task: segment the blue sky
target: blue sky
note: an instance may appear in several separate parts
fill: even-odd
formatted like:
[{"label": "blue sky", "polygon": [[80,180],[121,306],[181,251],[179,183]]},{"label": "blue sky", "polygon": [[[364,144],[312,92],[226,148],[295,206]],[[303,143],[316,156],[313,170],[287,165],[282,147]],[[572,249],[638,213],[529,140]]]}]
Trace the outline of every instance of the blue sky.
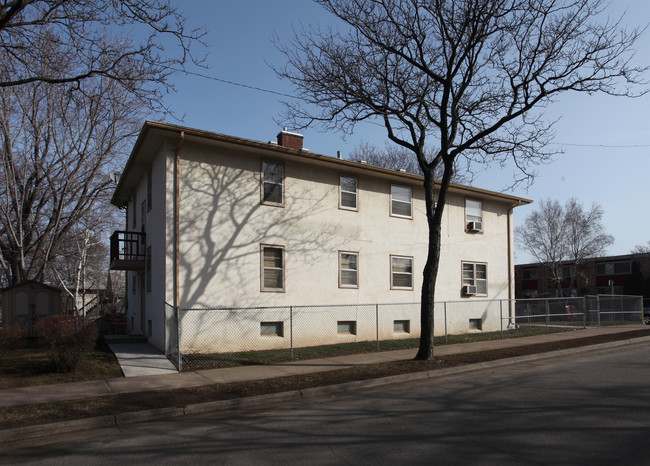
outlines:
[{"label": "blue sky", "polygon": [[[648,243],[650,236],[650,95],[635,99],[577,94],[565,94],[545,112],[549,119],[561,118],[555,128],[555,141],[565,149],[552,163],[539,168],[539,176],[527,191],[522,187],[508,193],[534,200],[552,198],[562,202],[574,196],[587,207],[597,201],[605,211],[604,222],[606,229],[615,239],[614,245],[608,249],[607,254],[627,254],[635,245]],[[205,26],[208,31],[208,70],[196,69],[197,73],[254,87],[292,94],[289,83],[279,80],[268,64],[283,65],[283,58],[272,43],[274,35],[285,41],[291,37],[292,29],[311,24],[329,25],[335,21],[317,5],[305,0],[240,0],[236,2],[206,0],[176,1],[192,24]],[[274,140],[282,125],[275,122],[282,110],[283,97],[202,77],[175,75],[177,92],[168,96],[167,103],[182,119],[179,123],[192,127],[262,141]],[[345,155],[364,140],[383,147],[386,137],[383,128],[370,124],[360,124],[351,136],[334,133],[323,133],[315,129],[304,130],[305,146],[313,152],[335,156],[338,149]],[[503,191],[512,182],[512,169],[494,166],[479,175],[473,182],[474,187]],[[626,24],[636,26],[635,20],[650,21],[650,2],[614,0],[610,9],[615,17],[627,9]],[[636,61],[650,64],[650,30],[639,43]],[[515,209],[515,226],[519,225],[536,206],[532,205]],[[533,261],[518,248],[516,252],[517,264]]]}]

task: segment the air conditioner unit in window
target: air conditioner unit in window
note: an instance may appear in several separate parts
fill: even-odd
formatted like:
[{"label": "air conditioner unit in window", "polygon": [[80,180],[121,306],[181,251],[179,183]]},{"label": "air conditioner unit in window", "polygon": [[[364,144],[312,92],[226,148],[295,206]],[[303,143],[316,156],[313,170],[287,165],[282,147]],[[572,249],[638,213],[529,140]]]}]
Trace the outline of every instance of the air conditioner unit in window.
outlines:
[{"label": "air conditioner unit in window", "polygon": [[464,295],[476,295],[477,291],[477,287],[473,285],[465,285],[464,287],[463,285],[462,291]]},{"label": "air conditioner unit in window", "polygon": [[469,231],[473,231],[478,232],[483,230],[482,223],[483,222],[477,221],[471,221],[473,222],[468,222],[467,229]]}]

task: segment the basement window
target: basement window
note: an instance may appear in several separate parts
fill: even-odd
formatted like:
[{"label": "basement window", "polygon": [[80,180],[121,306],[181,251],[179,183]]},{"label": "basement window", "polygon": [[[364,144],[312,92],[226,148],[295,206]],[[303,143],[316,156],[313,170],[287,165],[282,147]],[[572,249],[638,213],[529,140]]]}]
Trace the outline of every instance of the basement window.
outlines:
[{"label": "basement window", "polygon": [[260,327],[260,335],[263,337],[283,337],[284,333],[284,322],[281,321],[277,322],[261,322]]},{"label": "basement window", "polygon": [[357,331],[356,326],[356,321],[337,321],[337,334],[342,335],[356,335]]},{"label": "basement window", "polygon": [[394,333],[410,333],[410,320],[395,320],[394,323]]}]

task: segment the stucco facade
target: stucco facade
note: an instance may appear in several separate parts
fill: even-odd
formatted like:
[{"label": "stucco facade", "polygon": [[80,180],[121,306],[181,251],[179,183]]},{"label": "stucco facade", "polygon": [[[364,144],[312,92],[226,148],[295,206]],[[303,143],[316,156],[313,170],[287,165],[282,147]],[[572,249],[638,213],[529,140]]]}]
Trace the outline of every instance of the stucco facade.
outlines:
[{"label": "stucco facade", "polygon": [[[172,305],[184,308],[248,308],[278,306],[346,305],[405,303],[419,303],[428,236],[422,177],[311,153],[300,149],[302,138],[288,132],[293,148],[274,143],[264,143],[160,123],[146,123],[119,181],[112,203],[126,208],[126,231],[143,232],[145,256],[143,267],[127,271],[128,331],[147,335],[151,343],[164,350],[171,338]],[[470,187],[455,185],[451,186],[443,222],[443,238],[435,301],[465,301],[469,314],[459,315],[456,332],[467,331],[473,311],[484,329],[499,329],[499,316],[474,307],[471,302],[514,298],[512,208],[531,201]],[[228,322],[196,323],[197,331],[214,332],[227,326],[240,327],[244,319],[259,330],[259,324],[250,313],[231,314]],[[416,305],[403,312],[395,305],[394,317],[411,320],[411,336],[420,335]],[[468,231],[469,207],[474,212],[479,205],[480,227]],[[260,348],[283,344],[266,339]],[[319,319],[315,311],[303,320]],[[467,284],[478,285],[469,296]],[[353,338],[363,339],[361,329]],[[190,338],[183,345],[192,347]]]}]

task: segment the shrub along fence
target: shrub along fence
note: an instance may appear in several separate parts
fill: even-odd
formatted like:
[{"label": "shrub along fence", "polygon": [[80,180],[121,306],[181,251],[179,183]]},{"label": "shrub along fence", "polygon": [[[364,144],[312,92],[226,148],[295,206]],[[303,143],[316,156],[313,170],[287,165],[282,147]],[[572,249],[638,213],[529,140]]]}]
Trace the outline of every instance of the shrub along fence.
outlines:
[{"label": "shrub along fence", "polygon": [[[168,304],[168,315],[173,315],[175,322],[169,335],[168,356],[179,370],[251,364],[272,363],[291,360],[315,358],[362,352],[415,347],[420,336],[420,303],[385,303],[377,304],[227,308],[175,309]],[[501,337],[523,331],[535,333],[547,332],[566,327],[583,327],[605,325],[616,325],[642,322],[642,297],[602,295],[580,298],[565,298],[510,300],[466,300],[435,303],[435,333],[438,343],[447,343],[452,335],[477,334],[492,332],[501,333]]]}]

